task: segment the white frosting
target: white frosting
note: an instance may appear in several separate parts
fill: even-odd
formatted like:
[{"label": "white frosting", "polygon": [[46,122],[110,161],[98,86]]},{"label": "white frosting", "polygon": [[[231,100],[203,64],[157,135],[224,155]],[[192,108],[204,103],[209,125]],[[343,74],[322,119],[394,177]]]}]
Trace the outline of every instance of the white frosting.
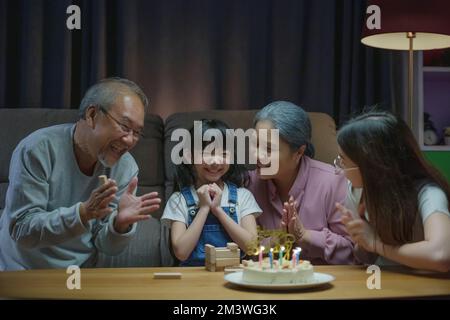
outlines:
[{"label": "white frosting", "polygon": [[243,273],[243,281],[251,283],[272,284],[283,284],[304,283],[311,282],[314,277],[314,270],[312,264],[308,261],[304,260],[294,267],[292,267],[291,261],[285,261],[282,268],[279,268],[277,264],[274,264],[272,269],[265,260],[261,266],[253,261],[248,261],[244,264]]}]

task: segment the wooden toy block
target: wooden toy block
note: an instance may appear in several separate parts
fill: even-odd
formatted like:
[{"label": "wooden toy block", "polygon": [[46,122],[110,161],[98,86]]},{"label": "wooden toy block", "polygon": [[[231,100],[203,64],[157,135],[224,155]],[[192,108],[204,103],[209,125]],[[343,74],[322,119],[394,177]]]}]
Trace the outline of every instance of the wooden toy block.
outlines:
[{"label": "wooden toy block", "polygon": [[176,272],[163,272],[159,273],[153,273],[153,278],[156,279],[181,279],[182,277],[182,273]]},{"label": "wooden toy block", "polygon": [[215,254],[215,258],[217,259],[222,258],[220,259],[229,258],[234,258],[236,257],[236,253],[235,251],[231,251],[227,249],[222,249],[216,248]]},{"label": "wooden toy block", "polygon": [[216,268],[215,264],[205,264],[205,266],[207,270],[212,272],[216,272]]},{"label": "wooden toy block", "polygon": [[213,261],[215,259],[216,255],[216,248],[213,246],[209,244],[206,244],[205,247],[205,254],[209,257],[210,261]]},{"label": "wooden toy block", "polygon": [[227,267],[232,267],[239,266],[240,262],[240,250],[236,243],[227,243],[227,247],[219,247],[217,248],[209,244],[205,244],[205,266],[208,271],[217,271],[222,270]]},{"label": "wooden toy block", "polygon": [[99,178],[100,184],[101,185],[105,185],[103,184],[107,183],[108,178],[107,177],[106,175],[101,175],[97,178]]},{"label": "wooden toy block", "polygon": [[216,260],[216,267],[224,267],[233,266],[237,266],[241,263],[240,262],[239,258],[219,258],[217,259]]}]

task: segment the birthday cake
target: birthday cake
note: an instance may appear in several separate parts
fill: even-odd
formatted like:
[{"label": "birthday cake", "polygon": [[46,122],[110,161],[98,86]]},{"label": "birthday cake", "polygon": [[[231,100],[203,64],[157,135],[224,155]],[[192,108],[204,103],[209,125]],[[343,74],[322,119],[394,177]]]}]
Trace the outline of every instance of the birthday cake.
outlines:
[{"label": "birthday cake", "polygon": [[268,259],[264,259],[261,263],[250,260],[243,260],[243,273],[242,280],[249,283],[268,284],[291,284],[308,283],[314,281],[314,271],[313,266],[308,260],[301,260],[294,265],[290,260],[284,260],[280,266],[278,265],[278,261],[274,261],[271,265]]}]

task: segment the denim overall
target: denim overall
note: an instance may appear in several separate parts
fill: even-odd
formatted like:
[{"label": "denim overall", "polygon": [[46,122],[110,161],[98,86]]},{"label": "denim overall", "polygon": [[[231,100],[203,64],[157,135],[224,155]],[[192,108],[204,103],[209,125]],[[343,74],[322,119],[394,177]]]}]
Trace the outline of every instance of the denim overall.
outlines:
[{"label": "denim overall", "polygon": [[[232,240],[213,213],[209,212],[208,216],[203,227],[200,237],[196,246],[192,252],[189,258],[181,263],[181,266],[203,266],[205,263],[205,244],[210,244],[216,247],[225,247],[228,242],[232,242]],[[236,211],[237,197],[237,186],[231,183],[227,183],[229,194],[228,200],[229,206],[221,208],[232,218],[238,224],[238,220]],[[188,227],[191,225],[199,209],[195,202],[194,198],[189,187],[183,187],[181,192],[186,201],[188,209]]]}]

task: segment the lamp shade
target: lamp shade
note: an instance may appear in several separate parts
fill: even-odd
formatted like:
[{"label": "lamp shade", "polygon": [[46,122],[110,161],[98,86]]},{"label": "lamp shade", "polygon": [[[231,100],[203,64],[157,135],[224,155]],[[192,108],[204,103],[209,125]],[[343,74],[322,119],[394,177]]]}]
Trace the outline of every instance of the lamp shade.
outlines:
[{"label": "lamp shade", "polygon": [[423,50],[438,49],[450,47],[450,0],[375,0],[369,1],[368,6],[376,4],[379,8],[379,14],[380,28],[369,29],[366,22],[364,24],[361,42],[366,45],[379,48],[399,50],[409,50],[409,40],[406,35],[409,31],[415,33],[413,50]]}]

